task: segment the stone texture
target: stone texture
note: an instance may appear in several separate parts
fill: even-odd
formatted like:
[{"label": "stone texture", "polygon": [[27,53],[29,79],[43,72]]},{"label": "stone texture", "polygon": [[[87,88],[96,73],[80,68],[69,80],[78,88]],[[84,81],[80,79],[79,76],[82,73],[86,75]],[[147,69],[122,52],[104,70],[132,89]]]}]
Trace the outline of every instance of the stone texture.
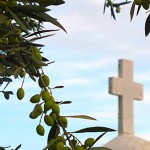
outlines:
[{"label": "stone texture", "polygon": [[[109,148],[113,150],[150,150],[150,142],[147,141],[141,138],[137,137],[133,135],[119,135],[108,143],[103,146]],[[99,150],[101,149],[97,147],[96,149],[96,147],[91,150]]]},{"label": "stone texture", "polygon": [[124,59],[120,60],[119,59],[119,63],[118,78],[113,77],[109,78],[109,93],[115,95],[119,96],[119,103],[118,107],[119,111],[118,118],[119,122],[118,126],[118,130],[119,134],[132,134],[134,133],[133,118],[133,101],[134,99],[141,100],[143,97],[143,85],[138,83],[135,83],[133,80],[133,62],[128,60],[122,60]]},{"label": "stone texture", "polygon": [[[143,88],[142,84],[136,83],[133,80],[133,62],[128,60],[122,60],[119,60],[119,69],[118,78],[114,78],[114,77],[109,78],[109,93],[115,95],[119,96],[119,101],[118,110],[119,108],[118,118],[119,122],[118,123],[118,131],[119,135],[103,146],[109,148],[113,150],[150,150],[150,141],[147,141],[134,135],[134,125],[133,120],[134,122],[133,113],[133,101],[134,99],[141,100],[143,97]],[[106,150],[99,147],[94,147],[96,148],[92,148],[92,150]]]}]

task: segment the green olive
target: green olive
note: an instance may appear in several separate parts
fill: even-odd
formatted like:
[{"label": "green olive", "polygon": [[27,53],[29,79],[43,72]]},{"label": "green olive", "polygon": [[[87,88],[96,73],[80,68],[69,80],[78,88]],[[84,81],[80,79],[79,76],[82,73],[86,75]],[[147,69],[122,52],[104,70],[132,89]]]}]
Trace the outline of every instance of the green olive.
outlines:
[{"label": "green olive", "polygon": [[36,128],[36,132],[41,136],[44,136],[45,131],[43,126],[42,125],[38,125]]},{"label": "green olive", "polygon": [[44,118],[44,122],[49,126],[53,126],[54,122],[51,116],[47,115],[45,115]]},{"label": "green olive", "polygon": [[25,94],[24,93],[24,89],[23,88],[19,88],[17,91],[17,97],[20,101],[21,100],[23,99]]}]

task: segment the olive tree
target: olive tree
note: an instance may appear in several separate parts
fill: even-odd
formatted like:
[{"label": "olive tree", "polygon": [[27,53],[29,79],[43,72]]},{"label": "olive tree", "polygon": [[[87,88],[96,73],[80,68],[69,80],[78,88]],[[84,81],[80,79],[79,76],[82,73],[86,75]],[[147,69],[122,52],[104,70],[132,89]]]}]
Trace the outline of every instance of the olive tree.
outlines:
[{"label": "olive tree", "polygon": [[132,3],[132,5],[130,11],[130,16],[131,20],[132,20],[135,13],[137,14],[135,15],[138,15],[140,11],[145,11],[148,15],[148,16],[145,22],[145,36],[147,36],[150,32],[150,13],[149,9],[150,5],[150,0],[135,0],[131,1],[127,0],[122,2],[118,2],[118,0],[115,1],[111,0],[105,0],[104,5],[104,12],[105,14],[106,9],[110,8],[111,15],[116,21],[116,13],[120,13],[121,11],[121,7],[122,7],[127,4]]},{"label": "olive tree", "polygon": [[[25,97],[24,83],[27,76],[29,76],[32,81],[37,83],[37,87],[40,87],[40,92],[35,94],[30,98],[30,102],[34,104],[33,109],[29,115],[30,119],[38,119],[39,122],[35,128],[36,131],[39,136],[43,136],[45,132],[44,126],[49,126],[49,133],[47,137],[47,144],[43,150],[78,150],[89,149],[104,135],[108,132],[116,131],[106,127],[91,127],[78,130],[74,132],[68,132],[67,127],[68,122],[67,117],[95,120],[95,118],[88,116],[84,115],[68,116],[62,116],[60,112],[61,105],[70,104],[72,101],[56,101],[52,94],[52,90],[58,88],[64,88],[61,86],[51,87],[50,78],[44,72],[44,67],[48,67],[51,63],[48,58],[43,57],[42,50],[43,44],[37,43],[39,39],[47,38],[54,35],[54,33],[59,31],[59,29],[64,30],[62,31],[67,32],[65,28],[54,18],[48,14],[49,10],[52,5],[56,6],[66,3],[62,0],[1,0],[0,3],[0,71],[0,85],[5,87],[0,91],[3,95],[6,100],[10,99],[13,92],[9,90],[8,85],[12,83],[14,79],[22,78],[22,82],[18,88],[16,95],[18,100],[22,101]],[[120,8],[129,3],[132,3],[130,14],[132,20],[137,7],[137,16],[142,8],[149,13],[148,8],[149,10],[150,0],[144,0],[124,1],[120,2],[109,0],[104,0],[104,12],[110,8],[110,11],[113,18],[116,19],[116,13],[120,13]],[[83,133],[85,132],[101,132],[99,136],[95,139],[91,138],[86,139],[83,144],[73,133]],[[145,35],[147,36],[150,31],[150,13],[146,19],[145,26]],[[59,28],[57,29],[53,29],[45,30],[43,23],[48,22]],[[15,148],[16,150],[20,149],[21,145],[20,145]],[[41,124],[43,119],[45,124]],[[0,147],[1,150],[5,147]],[[103,147],[100,149],[104,149]]]}]

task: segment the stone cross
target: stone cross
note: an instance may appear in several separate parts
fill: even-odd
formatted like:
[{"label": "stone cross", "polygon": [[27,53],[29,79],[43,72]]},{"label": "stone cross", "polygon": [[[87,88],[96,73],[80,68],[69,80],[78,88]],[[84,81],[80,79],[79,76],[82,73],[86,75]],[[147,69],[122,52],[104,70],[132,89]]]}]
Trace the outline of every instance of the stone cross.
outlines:
[{"label": "stone cross", "polygon": [[133,62],[128,60],[121,59],[119,62],[118,78],[113,77],[109,78],[109,93],[115,95],[119,96],[119,106],[118,104],[119,109],[118,120],[119,118],[118,130],[119,134],[134,134],[134,126],[133,122],[134,118],[133,111],[133,99],[140,100],[143,98],[143,85],[141,84],[135,83],[133,80]]}]

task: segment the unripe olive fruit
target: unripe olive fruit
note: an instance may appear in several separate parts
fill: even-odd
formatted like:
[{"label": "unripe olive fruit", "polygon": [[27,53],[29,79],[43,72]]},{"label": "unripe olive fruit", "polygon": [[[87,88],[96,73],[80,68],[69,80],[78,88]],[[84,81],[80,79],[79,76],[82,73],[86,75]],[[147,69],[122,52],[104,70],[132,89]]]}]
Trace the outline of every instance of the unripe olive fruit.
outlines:
[{"label": "unripe olive fruit", "polygon": [[[61,116],[59,118],[61,122],[64,126],[65,127],[67,127],[67,124],[68,122],[66,118],[67,117]],[[60,125],[61,125],[61,124],[60,123]]]},{"label": "unripe olive fruit", "polygon": [[32,112],[31,112],[29,116],[31,119],[35,119],[40,115],[42,114],[42,106],[39,104],[37,104],[34,108]]},{"label": "unripe olive fruit", "polygon": [[58,104],[54,103],[52,107],[52,111],[53,113],[58,114],[60,113],[60,109]]},{"label": "unripe olive fruit", "polygon": [[40,115],[42,112],[42,106],[40,104],[36,104],[36,105],[33,111],[34,112],[38,113]]},{"label": "unripe olive fruit", "polygon": [[45,101],[45,102],[49,100],[50,99],[50,95],[49,91],[42,91],[41,94],[43,101]]},{"label": "unripe olive fruit", "polygon": [[63,142],[65,145],[66,142],[64,138],[65,137],[59,136],[57,138],[57,142]]},{"label": "unripe olive fruit", "polygon": [[57,115],[55,113],[51,112],[50,115],[53,119],[54,123],[56,121],[57,117]]},{"label": "unripe olive fruit", "polygon": [[108,0],[108,4],[111,6],[112,5],[112,1],[110,0]]},{"label": "unripe olive fruit", "polygon": [[53,126],[54,122],[51,116],[47,115],[45,115],[44,118],[44,122],[49,126]]},{"label": "unripe olive fruit", "polygon": [[4,24],[6,27],[10,27],[11,21],[10,20],[6,20],[4,23]]},{"label": "unripe olive fruit", "polygon": [[62,149],[64,150],[71,150],[71,148],[67,146]]},{"label": "unripe olive fruit", "polygon": [[26,74],[26,73],[23,69],[20,73],[20,77],[23,78]]},{"label": "unripe olive fruit", "polygon": [[40,52],[38,48],[34,46],[33,48],[32,46],[32,50],[33,54],[38,53]]},{"label": "unripe olive fruit", "polygon": [[40,53],[38,52],[37,52],[33,55],[40,61],[42,61],[42,57]]},{"label": "unripe olive fruit", "polygon": [[35,94],[37,95],[32,96],[30,100],[31,103],[38,103],[40,100],[40,94]]},{"label": "unripe olive fruit", "polygon": [[44,110],[45,112],[51,109],[53,104],[54,103],[50,100],[49,100],[45,102],[44,106]]},{"label": "unripe olive fruit", "polygon": [[54,103],[55,101],[53,97],[54,96],[50,96],[50,100]]},{"label": "unripe olive fruit", "polygon": [[136,5],[142,5],[142,1],[144,0],[136,0]]},{"label": "unripe olive fruit", "polygon": [[48,142],[48,144],[51,144],[49,148],[51,150],[56,150],[56,143],[55,139],[50,139]]},{"label": "unripe olive fruit", "polygon": [[[43,75],[39,78],[38,83],[41,88],[43,88],[45,86],[49,86],[50,82],[50,80],[48,76],[47,75]],[[42,81],[43,81],[43,82],[42,83]],[[43,84],[44,84],[44,85],[43,86]]]},{"label": "unripe olive fruit", "polygon": [[75,145],[75,150],[84,150],[84,148],[82,146],[78,145],[76,147]]},{"label": "unripe olive fruit", "polygon": [[10,36],[9,34],[8,39],[10,43],[18,42],[18,39],[15,37],[11,35]]},{"label": "unripe olive fruit", "polygon": [[16,30],[16,35],[20,36],[21,35],[21,31],[18,27]]},{"label": "unripe olive fruit", "polygon": [[32,119],[36,119],[39,115],[39,113],[35,111],[32,111],[29,115],[30,118]]},{"label": "unripe olive fruit", "polygon": [[20,101],[21,100],[24,98],[24,92],[23,88],[19,88],[17,91],[17,97]]},{"label": "unripe olive fruit", "polygon": [[63,150],[64,146],[64,143],[62,142],[58,142],[56,145],[56,150]]},{"label": "unripe olive fruit", "polygon": [[36,132],[41,136],[44,136],[45,131],[43,126],[42,125],[38,125],[36,128]]},{"label": "unripe olive fruit", "polygon": [[150,6],[149,2],[146,1],[148,0],[143,0],[142,3],[143,8],[146,10],[150,9],[149,8],[149,4]]},{"label": "unripe olive fruit", "polygon": [[87,139],[86,139],[84,143],[86,147],[89,147],[93,145],[94,141],[94,139],[93,138],[89,138]]},{"label": "unripe olive fruit", "polygon": [[116,13],[120,13],[121,10],[120,7],[116,7]]}]

